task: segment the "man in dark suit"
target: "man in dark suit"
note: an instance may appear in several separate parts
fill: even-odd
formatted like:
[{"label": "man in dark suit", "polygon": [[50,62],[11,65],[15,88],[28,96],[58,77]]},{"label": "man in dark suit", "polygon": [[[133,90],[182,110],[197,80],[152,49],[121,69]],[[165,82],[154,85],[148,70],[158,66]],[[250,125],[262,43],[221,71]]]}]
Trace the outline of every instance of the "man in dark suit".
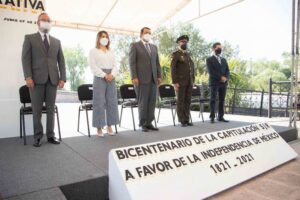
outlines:
[{"label": "man in dark suit", "polygon": [[51,24],[50,17],[45,12],[39,15],[37,23],[39,30],[37,33],[26,35],[23,45],[22,54],[22,63],[24,75],[26,82],[26,84],[29,88],[32,106],[33,116],[34,138],[34,147],[41,147],[41,140],[43,136],[43,128],[41,120],[42,111],[44,101],[46,106],[47,116],[46,136],[47,134],[48,143],[57,144],[61,143],[54,137],[54,113],[57,87],[63,88],[66,80],[66,74],[65,63],[61,45],[59,40],[49,35]]},{"label": "man in dark suit", "polygon": [[182,35],[175,41],[178,45],[178,50],[172,54],[171,65],[171,72],[172,82],[177,93],[177,112],[179,121],[182,127],[190,126],[194,125],[190,121],[190,107],[191,101],[192,89],[195,79],[194,68],[194,64],[187,49],[189,38],[187,35]]},{"label": "man in dark suit", "polygon": [[227,122],[229,121],[224,119],[224,104],[226,93],[226,89],[228,84],[229,74],[230,76],[229,68],[227,62],[225,58],[221,57],[222,48],[221,43],[217,42],[218,43],[214,43],[212,48],[213,50],[213,55],[208,58],[207,57],[206,63],[209,76],[210,96],[210,119],[211,123],[214,123],[215,115],[215,111],[216,97],[218,93],[219,98],[218,115],[218,121]]},{"label": "man in dark suit", "polygon": [[134,84],[137,96],[138,103],[139,117],[139,126],[141,126],[143,132],[147,132],[151,130],[157,131],[158,129],[152,125],[152,122],[155,118],[155,107],[156,101],[157,87],[161,82],[161,69],[159,61],[158,50],[156,46],[150,43],[151,37],[151,28],[145,27],[141,29],[140,35],[141,41],[137,42],[131,44],[129,54],[129,61],[132,83]]}]

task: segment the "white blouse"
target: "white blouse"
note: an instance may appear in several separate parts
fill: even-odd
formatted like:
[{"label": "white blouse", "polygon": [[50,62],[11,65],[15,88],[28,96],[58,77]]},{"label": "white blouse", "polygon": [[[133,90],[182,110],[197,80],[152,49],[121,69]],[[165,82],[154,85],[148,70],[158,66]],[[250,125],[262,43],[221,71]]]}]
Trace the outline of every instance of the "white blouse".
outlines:
[{"label": "white blouse", "polygon": [[94,76],[104,78],[106,74],[102,69],[112,69],[111,74],[115,77],[117,76],[118,70],[116,65],[116,61],[114,53],[111,49],[105,52],[99,49],[95,48],[94,48],[90,50],[89,57],[89,63],[91,70],[94,75]]}]

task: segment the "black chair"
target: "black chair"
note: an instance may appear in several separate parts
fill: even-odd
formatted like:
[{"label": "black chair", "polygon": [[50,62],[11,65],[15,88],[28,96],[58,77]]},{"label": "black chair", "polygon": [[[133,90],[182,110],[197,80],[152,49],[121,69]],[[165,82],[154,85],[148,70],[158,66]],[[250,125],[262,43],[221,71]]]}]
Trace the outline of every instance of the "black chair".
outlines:
[{"label": "black chair", "polygon": [[121,105],[120,123],[119,126],[121,126],[121,123],[123,111],[124,108],[129,108],[131,109],[132,119],[133,123],[134,131],[136,131],[135,124],[133,109],[134,108],[138,107],[138,103],[136,98],[136,94],[134,88],[135,87],[131,84],[125,84],[120,86],[120,96],[122,100]]},{"label": "black chair", "polygon": [[[159,93],[160,99],[159,110],[158,114],[157,123],[159,122],[160,113],[161,109],[162,106],[166,106],[170,108],[171,109],[173,124],[175,126],[176,108],[176,97],[175,90],[173,86],[169,84],[163,84],[159,86]],[[173,112],[173,109],[175,109],[175,112]]]},{"label": "black chair", "polygon": [[201,89],[198,85],[194,85],[192,89],[192,94],[191,105],[199,105],[199,118],[201,114],[202,120],[203,123],[204,121],[203,112],[202,108],[203,110],[203,105],[205,104],[209,104],[210,99],[208,98],[204,98],[201,94]]},{"label": "black chair", "polygon": [[90,135],[89,118],[88,115],[88,111],[94,110],[93,109],[92,103],[93,95],[93,85],[91,84],[82,84],[84,85],[80,85],[77,90],[78,94],[78,98],[81,104],[79,107],[78,112],[77,131],[80,132],[80,115],[81,111],[85,111],[86,115],[87,126],[88,132],[88,137],[92,137]]},{"label": "black chair", "polygon": [[[90,132],[89,122],[88,111],[92,111],[93,109],[92,101],[93,99],[93,85],[91,84],[83,84],[78,87],[78,97],[81,104],[79,107],[78,112],[78,116],[77,131],[80,132],[80,115],[81,111],[85,111],[86,115],[86,119],[88,132],[88,137],[91,137]],[[117,127],[115,124],[115,130],[117,134],[118,132]]]},{"label": "black chair", "polygon": [[[26,139],[25,117],[25,115],[31,115],[33,114],[32,110],[32,106],[26,104],[31,104],[31,100],[29,90],[29,88],[25,85],[19,88],[19,90],[20,102],[23,104],[20,109],[20,138],[23,138],[24,144],[25,145],[27,144]],[[60,124],[59,117],[58,109],[56,105],[54,107],[57,120],[58,130],[59,136],[59,140],[62,141],[61,136]],[[43,106],[42,111],[43,114],[47,113],[46,108],[46,106]]]}]

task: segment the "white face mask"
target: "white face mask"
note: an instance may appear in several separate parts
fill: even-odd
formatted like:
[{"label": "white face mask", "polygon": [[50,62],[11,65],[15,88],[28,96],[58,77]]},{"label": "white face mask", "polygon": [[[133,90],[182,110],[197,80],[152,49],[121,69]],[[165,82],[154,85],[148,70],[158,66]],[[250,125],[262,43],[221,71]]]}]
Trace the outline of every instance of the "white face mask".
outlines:
[{"label": "white face mask", "polygon": [[100,40],[100,44],[103,46],[107,46],[107,45],[109,41],[107,38],[101,38]]},{"label": "white face mask", "polygon": [[144,34],[143,37],[144,41],[149,42],[151,40],[151,36],[148,32],[147,34]]},{"label": "white face mask", "polygon": [[40,26],[39,27],[40,31],[44,33],[48,33],[50,31],[51,27],[51,23],[42,21],[40,21]]}]

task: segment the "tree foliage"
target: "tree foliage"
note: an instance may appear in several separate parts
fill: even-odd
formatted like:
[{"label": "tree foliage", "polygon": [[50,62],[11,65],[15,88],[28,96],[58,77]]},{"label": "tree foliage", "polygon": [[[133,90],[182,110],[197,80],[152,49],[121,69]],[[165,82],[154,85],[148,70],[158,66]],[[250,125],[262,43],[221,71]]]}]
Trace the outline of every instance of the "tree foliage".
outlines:
[{"label": "tree foliage", "polygon": [[70,84],[70,89],[73,91],[77,91],[77,87],[82,84],[84,83],[84,78],[83,76],[86,68],[88,64],[87,63],[87,59],[82,48],[78,46],[74,48],[64,48],[64,53],[67,71],[67,80]]},{"label": "tree foliage", "polygon": [[[231,73],[229,81],[229,87],[234,87],[243,89],[264,90],[268,90],[268,83],[270,78],[275,81],[285,81],[290,80],[291,72],[290,68],[291,62],[291,58],[289,53],[285,52],[282,54],[283,60],[282,62],[273,60],[262,59],[256,60],[244,60],[239,57],[239,48],[226,41],[221,41],[223,50],[221,55],[227,59]],[[201,31],[191,24],[179,24],[171,28],[161,27],[152,33],[153,37],[153,42],[158,46],[162,75],[164,83],[171,83],[171,71],[170,67],[171,55],[177,48],[176,39],[181,35],[188,35],[189,37],[188,49],[195,64],[196,79],[196,83],[208,83],[208,77],[205,60],[212,54],[212,45],[214,41],[208,41],[201,35]],[[131,82],[129,66],[129,49],[131,43],[139,40],[139,36],[111,35],[111,44],[117,58],[117,62],[119,70],[119,74],[117,78],[117,84],[119,85]],[[83,83],[83,75],[85,68],[87,65],[87,60],[83,53],[82,47],[78,47],[74,48],[65,48],[64,52],[66,59],[68,74],[68,80],[70,81],[71,89],[76,90],[78,85]]]}]

